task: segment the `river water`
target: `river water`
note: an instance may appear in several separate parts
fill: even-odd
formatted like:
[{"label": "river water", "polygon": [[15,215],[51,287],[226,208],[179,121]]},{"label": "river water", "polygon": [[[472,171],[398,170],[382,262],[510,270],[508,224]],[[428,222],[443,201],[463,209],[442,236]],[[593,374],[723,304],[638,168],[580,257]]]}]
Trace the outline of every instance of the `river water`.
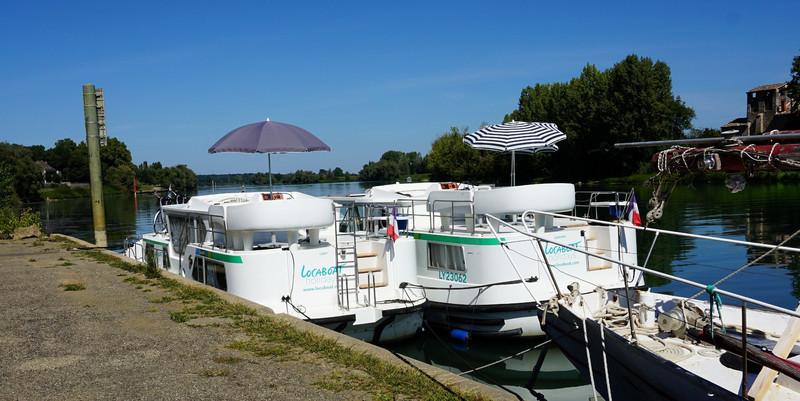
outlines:
[{"label": "river water", "polygon": [[[678,187],[673,193],[658,228],[756,242],[777,244],[800,228],[800,184],[752,184],[739,194],[730,194],[724,185],[704,185],[693,187]],[[534,399],[524,388],[539,354],[537,349],[527,351],[536,343],[507,341],[494,344],[464,344],[427,331],[411,341],[390,347],[401,354],[459,373],[473,369],[512,355],[521,354],[468,376],[476,380],[504,387],[527,399]],[[766,250],[693,239],[669,239],[661,235],[648,262],[648,267],[710,285],[764,254]],[[724,282],[722,288],[794,310],[800,298],[800,256],[777,252]],[[106,220],[109,249],[121,250],[124,238],[151,231],[153,218],[157,209],[157,198],[153,195],[105,197]],[[49,233],[57,232],[94,242],[91,203],[89,198],[46,202],[27,205],[41,212],[44,230]],[[577,373],[559,352],[550,349],[534,388],[551,401],[589,399],[592,394],[590,386]],[[363,192],[368,186],[361,183],[332,183],[323,184],[275,186],[275,190],[304,192],[312,195],[322,195]],[[650,276],[647,282],[657,291],[686,296],[694,295],[695,290]],[[640,264],[644,263],[653,238],[652,233],[643,233],[638,237]],[[652,190],[636,187],[636,192],[642,213]],[[217,187],[214,192],[240,192],[242,187]],[[631,188],[605,187],[596,189],[627,191]],[[800,240],[794,238],[787,246],[800,247]],[[265,187],[248,186],[246,190],[269,190]],[[201,188],[199,194],[213,193],[211,188]]]}]

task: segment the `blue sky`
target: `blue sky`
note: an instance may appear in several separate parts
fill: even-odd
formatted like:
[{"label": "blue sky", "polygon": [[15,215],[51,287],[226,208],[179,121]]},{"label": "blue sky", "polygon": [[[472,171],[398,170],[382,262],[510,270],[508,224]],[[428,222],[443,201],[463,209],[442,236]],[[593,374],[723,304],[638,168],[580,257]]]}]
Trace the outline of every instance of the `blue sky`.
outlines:
[{"label": "blue sky", "polygon": [[49,147],[65,136],[79,142],[85,139],[81,86],[88,82],[105,89],[108,133],[129,145],[135,163],[160,161],[166,166],[185,164],[198,173],[266,172],[266,154],[207,154],[207,149],[232,128],[267,119],[302,126],[329,144],[332,152],[273,155],[273,172],[335,168],[356,172],[370,160],[377,161],[385,150],[427,153],[433,140],[453,126],[477,129],[482,122],[498,123],[516,107],[522,88],[539,83],[565,82],[578,75],[587,62],[605,70],[631,53],[666,62],[672,70],[673,91],[698,113],[694,126],[715,128],[745,113],[745,92],[758,85],[787,81],[792,58],[800,54],[796,23],[800,10],[799,1],[651,2],[607,2],[471,1],[336,2],[266,1],[240,2],[170,1],[103,2],[79,1],[1,1],[0,12],[0,141]]}]

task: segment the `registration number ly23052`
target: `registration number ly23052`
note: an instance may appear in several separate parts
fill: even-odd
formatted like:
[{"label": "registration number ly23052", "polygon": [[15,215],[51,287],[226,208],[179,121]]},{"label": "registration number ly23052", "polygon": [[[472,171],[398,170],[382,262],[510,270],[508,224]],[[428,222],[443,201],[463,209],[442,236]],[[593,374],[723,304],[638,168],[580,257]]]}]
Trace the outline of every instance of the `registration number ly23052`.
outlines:
[{"label": "registration number ly23052", "polygon": [[455,282],[463,283],[467,283],[467,278],[466,274],[460,273],[454,273],[442,271],[439,271],[439,279]]}]

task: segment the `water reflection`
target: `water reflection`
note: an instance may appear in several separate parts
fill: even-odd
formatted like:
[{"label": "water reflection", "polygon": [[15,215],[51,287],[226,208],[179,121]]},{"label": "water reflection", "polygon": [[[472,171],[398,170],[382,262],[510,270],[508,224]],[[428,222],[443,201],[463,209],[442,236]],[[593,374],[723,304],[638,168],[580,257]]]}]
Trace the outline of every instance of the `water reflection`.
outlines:
[{"label": "water reflection", "polygon": [[[695,187],[677,187],[671,197],[661,222],[653,227],[753,242],[776,244],[787,238],[800,227],[800,186],[779,184],[749,185],[746,191],[731,195],[724,185],[707,185]],[[746,247],[703,240],[659,236],[647,267],[703,283],[714,283],[766,253],[767,249]],[[777,252],[724,282],[720,287],[730,291],[746,294],[763,301],[794,309],[800,296],[798,281],[800,269],[800,259],[797,254]],[[695,295],[696,290],[648,275],[648,283],[660,292],[669,292],[685,296]],[[638,238],[640,263],[643,263],[653,239],[653,233],[645,233]],[[800,237],[787,242],[787,246],[800,247]],[[636,188],[642,199],[650,195],[649,190]]]},{"label": "water reflection", "polygon": [[[501,386],[525,399],[536,399],[525,387],[531,378],[532,372],[541,353],[540,344],[530,341],[505,340],[501,341],[466,343],[451,339],[443,332],[426,331],[411,341],[388,346],[388,348],[404,355],[457,374],[464,372],[471,372],[462,376],[497,387]],[[585,399],[590,399],[592,391],[589,383],[581,377],[566,358],[557,348],[553,347],[547,351],[542,368],[534,384],[534,389],[550,401]]]}]

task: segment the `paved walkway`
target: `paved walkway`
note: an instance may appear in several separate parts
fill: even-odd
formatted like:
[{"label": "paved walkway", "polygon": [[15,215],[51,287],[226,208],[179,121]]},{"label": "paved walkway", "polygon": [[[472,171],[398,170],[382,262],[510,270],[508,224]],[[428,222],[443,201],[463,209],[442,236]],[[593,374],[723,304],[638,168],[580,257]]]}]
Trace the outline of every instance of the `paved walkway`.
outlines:
[{"label": "paved walkway", "polygon": [[[124,281],[130,274],[64,249],[62,243],[29,239],[21,241],[0,241],[0,399],[18,400],[143,399],[151,400],[192,399],[371,400],[374,396],[368,392],[325,390],[314,384],[334,369],[346,369],[319,358],[309,357],[287,360],[255,356],[249,352],[227,348],[228,344],[245,340],[244,335],[214,321],[190,321],[188,325],[171,321],[169,313],[182,309],[180,302],[156,303],[151,302],[168,294],[157,286],[147,287]],[[509,399],[508,394],[427,366],[427,371],[441,381],[493,399]],[[396,357],[382,349],[298,320],[305,329],[336,338],[342,344],[366,351],[397,365]],[[86,288],[78,291],[65,291],[68,284],[81,284]],[[255,305],[222,292],[227,300]],[[270,309],[256,306],[259,313],[268,314]]]}]

